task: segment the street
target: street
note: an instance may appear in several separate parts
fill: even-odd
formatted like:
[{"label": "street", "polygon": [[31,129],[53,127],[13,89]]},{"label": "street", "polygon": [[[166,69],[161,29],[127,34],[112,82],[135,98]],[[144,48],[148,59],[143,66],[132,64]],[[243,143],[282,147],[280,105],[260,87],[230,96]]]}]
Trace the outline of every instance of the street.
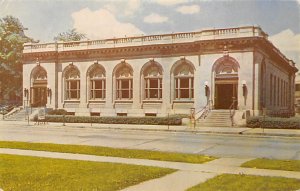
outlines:
[{"label": "street", "polygon": [[255,158],[262,158],[283,159],[290,160],[288,159],[300,160],[300,139],[295,137],[237,135],[204,133],[178,132],[154,131],[131,130],[113,129],[106,129],[92,128],[88,125],[84,128],[78,128],[67,126],[50,125],[34,126],[28,126],[24,123],[5,122],[7,123],[1,123],[0,132],[0,140],[5,141],[45,142],[52,143],[68,144],[91,145],[103,146],[132,149],[156,150],[200,154],[222,157]]}]

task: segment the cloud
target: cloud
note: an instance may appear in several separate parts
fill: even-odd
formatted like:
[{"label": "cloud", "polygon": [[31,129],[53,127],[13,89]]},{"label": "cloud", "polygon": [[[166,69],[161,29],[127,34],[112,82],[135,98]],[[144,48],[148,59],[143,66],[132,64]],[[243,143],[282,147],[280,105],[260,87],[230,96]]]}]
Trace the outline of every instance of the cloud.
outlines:
[{"label": "cloud", "polygon": [[103,8],[108,10],[112,13],[126,16],[130,16],[134,15],[135,12],[138,11],[141,5],[141,1],[139,0],[129,0],[125,1],[111,1],[110,3],[106,4],[105,4]]},{"label": "cloud", "polygon": [[174,5],[181,4],[188,2],[188,0],[155,0],[152,2],[154,2],[161,5],[166,6],[170,6]]},{"label": "cloud", "polygon": [[168,21],[168,17],[159,15],[160,14],[152,13],[151,14],[145,17],[144,18],[144,22],[147,23],[161,23],[166,22]]},{"label": "cloud", "polygon": [[199,12],[200,10],[200,6],[196,5],[191,5],[189,6],[181,6],[176,9],[176,11],[181,13],[182,14],[194,14]]},{"label": "cloud", "polygon": [[300,32],[299,34],[295,34],[291,29],[287,29],[283,31],[282,31],[279,33],[269,37],[269,40],[283,53],[287,56],[288,59],[290,59],[294,60],[297,65],[300,66]]},{"label": "cloud", "polygon": [[127,2],[127,6],[125,8],[125,15],[129,15],[129,16],[134,14],[139,8],[141,4],[140,0],[128,0]]},{"label": "cloud", "polygon": [[130,36],[134,36],[143,34],[145,33],[131,23],[125,23],[118,21],[114,15],[109,11],[105,9],[100,9],[92,12],[89,8],[85,8],[71,14],[74,22],[73,27],[77,29],[79,33],[80,32],[86,34],[88,38],[93,39],[98,39],[118,37]]}]

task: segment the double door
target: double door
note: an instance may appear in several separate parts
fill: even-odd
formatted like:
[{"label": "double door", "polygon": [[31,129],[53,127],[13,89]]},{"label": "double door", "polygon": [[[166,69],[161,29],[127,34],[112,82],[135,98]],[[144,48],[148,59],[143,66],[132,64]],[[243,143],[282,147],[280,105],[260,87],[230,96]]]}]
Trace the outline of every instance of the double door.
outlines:
[{"label": "double door", "polygon": [[217,109],[229,109],[233,102],[234,99],[235,101],[235,102],[233,106],[234,109],[237,109],[238,102],[237,101],[237,90],[238,84],[236,83],[224,83],[219,84],[215,84],[215,103],[214,108]]},{"label": "double door", "polygon": [[31,90],[31,106],[34,107],[42,107],[46,106],[47,102],[47,87],[32,87]]}]

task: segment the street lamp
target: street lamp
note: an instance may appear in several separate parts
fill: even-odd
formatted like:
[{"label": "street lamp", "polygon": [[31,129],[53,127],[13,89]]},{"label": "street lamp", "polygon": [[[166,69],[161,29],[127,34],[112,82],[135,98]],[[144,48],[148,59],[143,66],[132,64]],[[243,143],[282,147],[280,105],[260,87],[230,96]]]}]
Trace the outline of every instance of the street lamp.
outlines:
[{"label": "street lamp", "polygon": [[48,85],[47,87],[47,96],[50,97],[51,97],[52,93],[52,91],[50,87]]},{"label": "street lamp", "polygon": [[208,97],[209,95],[209,93],[210,89],[208,85],[208,81],[206,81],[204,82],[205,88],[205,96]]},{"label": "street lamp", "polygon": [[24,88],[24,97],[27,98],[28,98],[28,89],[26,88]]},{"label": "street lamp", "polygon": [[49,85],[47,85],[47,97],[49,97],[50,103],[51,104],[52,91]]},{"label": "street lamp", "polygon": [[247,96],[248,92],[246,82],[246,80],[243,80],[242,83],[242,89],[244,100],[244,105],[246,105]]},{"label": "street lamp", "polygon": [[246,97],[247,95],[247,89],[246,82],[244,79],[242,82],[243,96]]}]

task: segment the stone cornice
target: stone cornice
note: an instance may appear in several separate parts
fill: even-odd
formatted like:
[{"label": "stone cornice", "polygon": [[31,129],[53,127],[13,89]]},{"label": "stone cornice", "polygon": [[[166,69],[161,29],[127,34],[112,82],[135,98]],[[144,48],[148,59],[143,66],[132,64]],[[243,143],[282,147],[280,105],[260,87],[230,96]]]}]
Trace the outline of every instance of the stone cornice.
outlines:
[{"label": "stone cornice", "polygon": [[276,63],[280,65],[281,67],[285,68],[289,71],[293,73],[296,73],[298,70],[295,65],[295,63],[284,56],[285,55],[281,53],[279,49],[274,46],[270,41],[265,39],[260,39],[262,40],[258,41],[257,47],[259,47],[262,51],[267,53],[268,57]]},{"label": "stone cornice", "polygon": [[26,53],[23,54],[23,63],[34,62],[38,57],[41,62],[62,62],[92,60],[108,60],[131,59],[159,57],[182,56],[217,53],[222,53],[224,50],[224,46],[226,46],[230,52],[243,51],[252,51],[255,49],[261,49],[269,55],[274,60],[280,60],[281,65],[293,72],[298,71],[294,63],[286,58],[272,43],[265,38],[259,37],[246,37],[242,38],[234,38],[211,40],[203,40],[191,42],[166,44],[157,44],[138,46],[119,47],[111,48],[89,49],[62,51],[49,51]]},{"label": "stone cornice", "polygon": [[100,60],[113,60],[123,58],[130,59],[154,57],[166,57],[173,56],[202,54],[216,52],[214,53],[222,52],[225,45],[231,50],[242,50],[251,47],[253,44],[253,38],[246,38],[238,39],[233,39],[207,40],[185,43],[161,44],[151,45],[137,46],[110,48],[80,50],[66,51],[50,51],[30,53],[24,53],[23,58],[24,62],[30,62],[36,60],[36,58],[47,61],[56,60],[62,61],[81,60],[97,59]]}]

